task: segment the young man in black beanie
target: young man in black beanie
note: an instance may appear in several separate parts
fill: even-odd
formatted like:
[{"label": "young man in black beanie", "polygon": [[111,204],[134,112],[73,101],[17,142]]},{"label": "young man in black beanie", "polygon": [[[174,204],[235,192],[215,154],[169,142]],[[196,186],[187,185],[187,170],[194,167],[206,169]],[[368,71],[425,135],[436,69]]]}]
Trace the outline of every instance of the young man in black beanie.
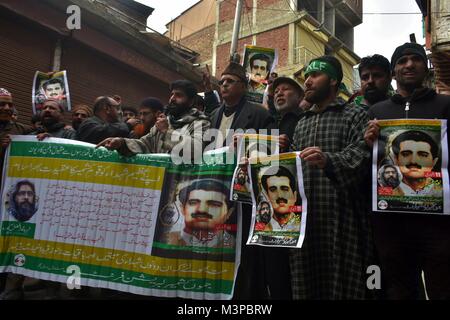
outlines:
[{"label": "young man in black beanie", "polygon": [[[450,299],[450,217],[446,215],[424,215],[408,213],[385,212],[374,213],[372,217],[374,237],[381,264],[382,278],[386,299],[416,299],[421,296],[420,289],[420,277],[423,270],[425,277],[425,285],[429,299]],[[427,58],[424,48],[415,43],[406,43],[396,48],[391,60],[392,71],[397,84],[397,93],[389,99],[373,105],[369,110],[370,119],[446,119],[448,124],[450,120],[450,97],[438,94],[432,89],[424,86],[424,81],[428,75]],[[366,143],[371,147],[379,134],[379,127],[376,120],[371,120],[365,134]]]}]

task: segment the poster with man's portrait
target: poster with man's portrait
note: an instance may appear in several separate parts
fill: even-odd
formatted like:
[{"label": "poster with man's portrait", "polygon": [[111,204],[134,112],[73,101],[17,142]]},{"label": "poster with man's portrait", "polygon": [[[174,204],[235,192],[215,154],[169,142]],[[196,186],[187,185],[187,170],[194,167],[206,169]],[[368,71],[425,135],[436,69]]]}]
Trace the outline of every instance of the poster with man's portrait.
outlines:
[{"label": "poster with man's portrait", "polygon": [[262,103],[268,82],[270,73],[274,70],[277,63],[277,53],[275,49],[271,48],[255,47],[257,46],[246,45],[244,49],[243,61],[243,65],[247,72],[249,81],[248,85],[247,96],[248,100],[258,103]]},{"label": "poster with man's portrait", "polygon": [[5,211],[8,215],[7,219],[11,221],[26,222],[30,221],[38,210],[38,198],[35,185],[32,181],[28,180],[19,180],[10,186],[6,196]]},{"label": "poster with man's portrait", "polygon": [[[250,165],[252,187],[253,209],[251,229],[247,244],[266,246],[300,248],[303,242],[306,228],[307,202],[304,191],[301,165],[301,161],[297,152],[285,153],[278,156],[270,156],[265,159],[263,158]],[[271,160],[272,157],[278,159],[269,164],[264,160]]]},{"label": "poster with man's portrait", "polygon": [[71,106],[70,95],[67,77],[67,73],[64,69],[64,71],[46,73],[38,71],[35,74],[33,82],[32,100],[33,110],[33,114],[39,113],[42,109],[43,103],[48,99],[53,99],[58,100],[63,107],[65,111],[71,111]]},{"label": "poster with man's portrait", "polygon": [[239,136],[237,142],[238,147],[237,154],[237,165],[234,172],[232,183],[232,188],[230,196],[231,200],[245,203],[252,204],[251,189],[249,170],[249,164],[257,162],[259,158],[275,155],[279,153],[279,137],[277,136],[264,135],[260,134],[244,134]]},{"label": "poster with man's portrait", "polygon": [[218,260],[224,259],[228,261],[234,261],[235,257],[237,230],[237,216],[235,204],[229,200],[230,186],[230,180],[220,176],[182,176],[172,173],[167,173],[164,182],[168,191],[162,195],[158,216],[152,253],[154,255],[170,258],[176,258]]},{"label": "poster with man's portrait", "polygon": [[379,138],[374,145],[372,170],[373,200],[372,206],[374,211],[381,211],[421,213],[450,214],[448,165],[447,125],[445,120],[400,119],[400,120],[379,120],[380,130]]},{"label": "poster with man's portrait", "polygon": [[37,187],[34,180],[24,179],[12,179],[8,185],[5,185],[2,196],[4,200],[0,209],[2,222],[0,222],[0,235],[7,236],[12,236],[30,238],[34,237],[36,226],[36,218],[39,207],[39,183]]}]

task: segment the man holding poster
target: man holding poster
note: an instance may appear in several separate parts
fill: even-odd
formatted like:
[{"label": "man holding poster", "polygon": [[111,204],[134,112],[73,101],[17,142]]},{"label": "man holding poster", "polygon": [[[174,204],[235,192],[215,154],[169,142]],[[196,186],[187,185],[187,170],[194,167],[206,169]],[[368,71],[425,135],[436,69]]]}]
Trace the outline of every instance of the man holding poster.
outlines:
[{"label": "man holding poster", "polygon": [[[369,111],[370,119],[377,119],[370,122],[365,134],[366,143],[374,148],[374,167],[380,166],[380,161],[387,160],[398,166],[403,176],[401,185],[403,196],[395,196],[396,191],[378,187],[373,190],[373,207],[376,212],[372,216],[374,237],[380,261],[386,299],[416,299],[424,294],[420,292],[420,276],[424,272],[427,294],[430,299],[450,299],[450,216],[450,212],[445,209],[445,200],[449,199],[448,188],[448,135],[446,131],[450,118],[450,97],[438,94],[432,89],[422,86],[428,74],[427,57],[423,47],[415,43],[406,43],[396,48],[391,60],[391,65],[397,84],[397,93],[389,99],[373,105]],[[423,197],[422,193],[429,189],[434,195]],[[437,182],[441,184],[440,197],[435,194],[438,190]],[[416,120],[418,119],[443,119],[441,120]],[[401,120],[382,120],[384,119],[403,119]],[[392,211],[404,211],[399,214]],[[383,144],[388,146],[383,151]],[[390,144],[392,152],[388,149]]]},{"label": "man holding poster", "polygon": [[301,250],[290,250],[290,261],[293,295],[294,299],[366,299],[371,297],[366,285],[367,278],[366,270],[372,263],[373,251],[370,228],[368,198],[363,187],[364,179],[369,168],[370,154],[363,137],[368,120],[368,114],[360,107],[348,104],[337,97],[337,92],[343,77],[342,65],[334,56],[322,56],[311,61],[305,72],[305,99],[313,106],[301,115],[294,134],[294,146],[300,153],[302,161],[304,189],[308,203],[308,219],[304,244]]}]

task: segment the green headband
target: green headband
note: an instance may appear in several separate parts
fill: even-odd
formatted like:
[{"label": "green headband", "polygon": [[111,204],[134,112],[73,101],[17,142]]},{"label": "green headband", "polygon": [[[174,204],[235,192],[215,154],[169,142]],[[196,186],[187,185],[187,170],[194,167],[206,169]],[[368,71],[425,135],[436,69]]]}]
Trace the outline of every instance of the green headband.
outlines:
[{"label": "green headband", "polygon": [[332,79],[338,80],[337,79],[337,73],[335,69],[332,65],[325,61],[319,60],[313,60],[308,66],[305,72],[305,77],[307,77],[310,73],[315,72],[319,72],[324,73],[330,77]]}]

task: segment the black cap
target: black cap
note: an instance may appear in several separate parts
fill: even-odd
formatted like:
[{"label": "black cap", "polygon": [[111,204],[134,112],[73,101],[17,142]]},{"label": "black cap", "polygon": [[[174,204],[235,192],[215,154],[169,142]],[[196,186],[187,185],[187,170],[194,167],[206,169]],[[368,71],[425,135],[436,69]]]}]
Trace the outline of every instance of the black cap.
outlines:
[{"label": "black cap", "polygon": [[272,87],[275,92],[276,87],[281,84],[283,83],[287,83],[291,85],[302,95],[304,92],[304,91],[300,85],[294,80],[292,78],[281,76],[282,77],[277,77],[273,82]]},{"label": "black cap", "polygon": [[427,64],[427,56],[423,46],[420,45],[416,43],[404,43],[404,44],[396,48],[392,56],[391,61],[391,67],[393,71],[394,69],[396,64],[399,59],[405,55],[413,54],[416,55],[420,56],[423,60],[425,64],[425,66],[429,66]]}]

